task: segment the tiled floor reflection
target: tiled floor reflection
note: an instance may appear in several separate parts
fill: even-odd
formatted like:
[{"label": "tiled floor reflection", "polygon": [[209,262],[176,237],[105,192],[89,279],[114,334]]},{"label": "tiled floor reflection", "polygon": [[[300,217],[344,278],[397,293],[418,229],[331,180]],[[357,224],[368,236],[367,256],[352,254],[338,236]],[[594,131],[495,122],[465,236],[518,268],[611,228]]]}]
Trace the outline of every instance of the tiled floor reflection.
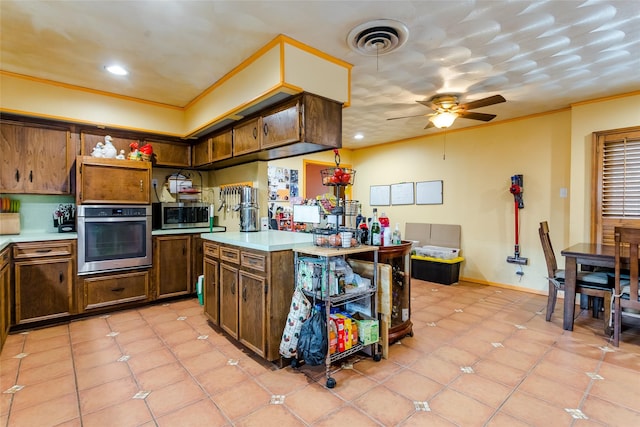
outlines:
[{"label": "tiled floor reflection", "polygon": [[335,366],[336,388],[325,389],[324,367],[278,368],[258,361],[208,325],[196,298],[120,312],[10,336],[0,356],[0,425],[12,427],[81,426],[257,426],[263,427],[316,426],[640,426],[640,325],[632,325],[624,331],[620,348],[613,348],[602,332],[602,320],[593,319],[587,311],[579,315],[573,332],[562,331],[561,302],[550,324],[544,320],[546,297],[516,291],[466,283],[448,286],[412,280],[412,316],[415,334],[390,347],[390,357],[379,362],[361,356]]}]

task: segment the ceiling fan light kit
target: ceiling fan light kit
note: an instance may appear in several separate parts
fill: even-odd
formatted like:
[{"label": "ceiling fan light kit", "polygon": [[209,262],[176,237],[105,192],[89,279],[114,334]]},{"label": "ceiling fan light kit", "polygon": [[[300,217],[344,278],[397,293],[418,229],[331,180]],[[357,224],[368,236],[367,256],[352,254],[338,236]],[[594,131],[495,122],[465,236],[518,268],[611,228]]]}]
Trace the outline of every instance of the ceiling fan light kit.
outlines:
[{"label": "ceiling fan light kit", "polygon": [[458,115],[454,113],[445,111],[441,113],[436,113],[435,115],[431,116],[429,120],[432,122],[435,127],[440,128],[447,128],[451,126],[454,122]]}]

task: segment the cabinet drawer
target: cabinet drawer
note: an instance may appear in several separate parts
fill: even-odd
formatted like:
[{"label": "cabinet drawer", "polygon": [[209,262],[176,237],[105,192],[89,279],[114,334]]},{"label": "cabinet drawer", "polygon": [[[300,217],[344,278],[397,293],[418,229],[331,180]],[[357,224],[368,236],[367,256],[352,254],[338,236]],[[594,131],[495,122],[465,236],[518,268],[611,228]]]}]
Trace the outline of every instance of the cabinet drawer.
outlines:
[{"label": "cabinet drawer", "polygon": [[147,299],[149,280],[149,271],[143,271],[141,272],[127,273],[98,277],[84,279],[84,309],[90,309],[136,301],[142,301]]},{"label": "cabinet drawer", "polygon": [[220,247],[220,259],[234,264],[239,264],[240,260],[240,251],[239,249],[224,247]]},{"label": "cabinet drawer", "polygon": [[45,242],[23,243],[14,245],[13,250],[13,259],[19,259],[58,256],[66,256],[73,255],[73,241],[56,241],[54,242]]},{"label": "cabinet drawer", "polygon": [[263,272],[266,271],[266,256],[247,252],[241,252],[241,266],[261,271]]},{"label": "cabinet drawer", "polygon": [[219,245],[213,243],[205,242],[204,245],[204,255],[209,258],[218,258],[219,256]]}]

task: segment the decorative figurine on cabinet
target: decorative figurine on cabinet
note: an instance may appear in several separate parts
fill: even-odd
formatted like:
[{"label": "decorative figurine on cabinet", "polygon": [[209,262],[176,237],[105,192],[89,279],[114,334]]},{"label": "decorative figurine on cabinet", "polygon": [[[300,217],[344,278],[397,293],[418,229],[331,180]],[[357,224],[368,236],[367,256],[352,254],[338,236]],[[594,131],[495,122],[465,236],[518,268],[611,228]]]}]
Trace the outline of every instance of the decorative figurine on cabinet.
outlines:
[{"label": "decorative figurine on cabinet", "polygon": [[104,145],[102,142],[98,142],[94,148],[91,154],[91,156],[97,158],[101,158],[105,157],[104,154]]},{"label": "decorative figurine on cabinet", "polygon": [[120,150],[120,152],[116,157],[116,159],[123,160],[125,160],[126,159],[125,154],[125,150]]},{"label": "decorative figurine on cabinet", "polygon": [[105,136],[105,140],[103,150],[103,157],[106,158],[116,158],[117,154],[117,150],[113,144],[112,143],[112,138],[110,135],[106,135],[108,136]]}]

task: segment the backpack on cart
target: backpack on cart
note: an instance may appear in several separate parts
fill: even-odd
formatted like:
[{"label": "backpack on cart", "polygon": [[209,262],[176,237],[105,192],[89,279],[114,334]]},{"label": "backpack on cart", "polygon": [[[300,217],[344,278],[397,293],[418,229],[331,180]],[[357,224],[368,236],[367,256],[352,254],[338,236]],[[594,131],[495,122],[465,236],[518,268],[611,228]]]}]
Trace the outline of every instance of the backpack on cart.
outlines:
[{"label": "backpack on cart", "polygon": [[322,310],[316,309],[311,317],[303,323],[300,333],[300,337],[298,343],[297,353],[298,357],[304,360],[307,365],[315,366],[324,363],[327,353],[328,348],[327,333],[327,328],[325,316]]}]

